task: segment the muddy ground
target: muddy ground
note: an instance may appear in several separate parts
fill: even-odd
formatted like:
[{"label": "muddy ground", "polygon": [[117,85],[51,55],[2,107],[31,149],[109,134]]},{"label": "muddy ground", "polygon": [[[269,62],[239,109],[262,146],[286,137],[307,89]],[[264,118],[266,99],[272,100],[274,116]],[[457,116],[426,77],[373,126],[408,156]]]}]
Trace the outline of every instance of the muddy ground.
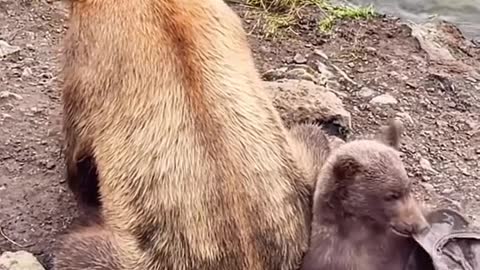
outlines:
[{"label": "muddy ground", "polygon": [[[340,23],[331,35],[321,34],[307,13],[302,25],[285,32],[277,41],[264,37],[256,14],[244,6],[233,6],[244,19],[258,67],[261,72],[291,63],[297,53],[305,57],[308,65],[315,49],[326,53],[330,61],[345,72],[338,93],[352,115],[352,135],[372,134],[387,118],[398,116],[406,119],[407,127],[403,150],[410,175],[415,181],[416,195],[429,205],[449,205],[463,210],[473,219],[475,213],[480,213],[480,101],[480,80],[474,70],[480,66],[480,49],[473,46],[459,47],[453,52],[458,61],[454,64],[439,63],[423,50],[408,28],[392,18],[381,18],[366,22],[345,21]],[[0,130],[0,252],[7,250],[28,250],[38,256],[44,265],[49,266],[50,253],[56,234],[63,232],[76,214],[75,206],[64,182],[61,150],[61,123],[58,76],[59,45],[65,30],[65,9],[60,5],[38,0],[0,0],[0,39],[21,49],[0,60]],[[387,105],[374,104],[370,101],[374,96],[386,93],[392,95],[398,103]]]}]

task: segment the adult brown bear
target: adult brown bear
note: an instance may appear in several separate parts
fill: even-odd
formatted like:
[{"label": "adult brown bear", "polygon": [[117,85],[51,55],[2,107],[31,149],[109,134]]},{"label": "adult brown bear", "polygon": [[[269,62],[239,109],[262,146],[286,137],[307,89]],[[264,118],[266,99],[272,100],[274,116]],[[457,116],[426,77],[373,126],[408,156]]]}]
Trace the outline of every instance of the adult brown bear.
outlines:
[{"label": "adult brown bear", "polygon": [[72,0],[68,34],[65,41],[65,54],[63,94],[67,173],[68,183],[82,206],[100,210],[100,223],[76,230],[62,239],[54,263],[57,270],[76,269],[173,269],[284,270],[297,269],[308,244],[311,199],[304,174],[296,164],[286,139],[286,133],[267,93],[263,92],[240,19],[222,0]]}]

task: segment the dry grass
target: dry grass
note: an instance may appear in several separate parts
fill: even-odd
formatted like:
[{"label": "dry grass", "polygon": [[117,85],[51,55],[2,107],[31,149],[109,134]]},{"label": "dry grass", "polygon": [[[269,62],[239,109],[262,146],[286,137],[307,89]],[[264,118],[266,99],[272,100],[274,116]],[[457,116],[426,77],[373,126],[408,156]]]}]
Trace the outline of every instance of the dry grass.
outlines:
[{"label": "dry grass", "polygon": [[281,29],[288,29],[298,22],[300,12],[303,8],[308,6],[316,8],[318,12],[324,14],[323,19],[318,22],[318,26],[321,31],[326,33],[330,32],[338,20],[351,19],[355,20],[372,18],[377,15],[372,6],[362,7],[340,6],[334,6],[327,0],[246,0],[246,4],[260,8],[264,22],[264,31],[267,36],[275,36],[281,33]]}]

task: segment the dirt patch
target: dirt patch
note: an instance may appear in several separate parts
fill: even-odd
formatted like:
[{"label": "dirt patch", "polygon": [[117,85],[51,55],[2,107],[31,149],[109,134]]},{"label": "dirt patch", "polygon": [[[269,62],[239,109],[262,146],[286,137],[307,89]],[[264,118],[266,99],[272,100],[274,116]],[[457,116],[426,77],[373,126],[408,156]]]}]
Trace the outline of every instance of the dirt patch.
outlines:
[{"label": "dirt patch", "polygon": [[75,206],[65,188],[60,146],[61,140],[61,125],[58,83],[56,78],[58,74],[59,41],[64,30],[64,12],[55,6],[38,1],[2,1],[0,3],[0,39],[20,48],[18,52],[11,54],[0,60],[0,91],[6,91],[18,95],[0,98],[0,217],[2,232],[0,239],[0,251],[25,249],[39,256],[44,263],[48,262],[51,248],[54,244],[54,236],[68,225],[75,214]]},{"label": "dirt patch", "polygon": [[[401,116],[407,124],[407,135],[403,148],[410,176],[415,179],[416,194],[431,205],[446,204],[461,208],[470,214],[480,212],[480,165],[480,79],[458,65],[445,65],[433,62],[413,37],[409,28],[390,18],[381,18],[366,22],[342,22],[330,36],[320,33],[314,23],[307,19],[277,40],[262,38],[261,28],[256,26],[257,17],[254,12],[246,13],[247,7],[233,6],[245,20],[245,28],[251,32],[250,41],[259,70],[264,71],[300,60],[296,55],[304,56],[308,65],[315,67],[318,53],[327,55],[329,62],[345,72],[339,79],[340,87],[339,93],[352,115],[353,135],[371,134],[390,117]],[[75,206],[64,182],[61,152],[61,123],[58,76],[59,45],[64,32],[65,8],[41,1],[0,0],[0,39],[21,49],[0,60],[0,90],[13,94],[0,98],[0,219],[2,231],[0,238],[0,250],[27,250],[39,256],[44,265],[49,266],[50,253],[57,234],[63,232],[76,214]],[[468,47],[454,51],[454,55],[465,65],[478,68],[480,56],[478,48]],[[387,93],[395,102],[372,102],[373,97]]]}]

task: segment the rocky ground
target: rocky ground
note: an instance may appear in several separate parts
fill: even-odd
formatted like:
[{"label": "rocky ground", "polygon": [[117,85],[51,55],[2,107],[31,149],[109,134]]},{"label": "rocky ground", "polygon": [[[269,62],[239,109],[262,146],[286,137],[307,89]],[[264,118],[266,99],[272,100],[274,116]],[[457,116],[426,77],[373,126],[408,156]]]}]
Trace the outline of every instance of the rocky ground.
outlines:
[{"label": "rocky ground", "polygon": [[[333,126],[342,126],[342,134],[354,137],[371,135],[390,117],[401,117],[406,124],[405,140],[402,149],[410,176],[415,180],[416,195],[430,206],[449,206],[462,210],[476,223],[475,214],[480,212],[480,49],[463,38],[456,28],[448,24],[415,25],[408,26],[393,18],[379,18],[369,21],[343,21],[338,24],[330,35],[319,32],[316,25],[306,18],[301,25],[285,32],[274,40],[266,37],[258,23],[258,15],[253,9],[235,3],[234,8],[244,20],[259,70],[264,74],[265,86],[274,93],[275,103],[287,124],[298,121],[315,121]],[[65,30],[65,8],[56,2],[37,0],[0,0],[0,252],[23,250],[33,253],[48,270],[55,235],[64,231],[77,213],[64,183],[61,147],[58,69],[59,43]],[[0,264],[12,263],[11,253],[5,253],[0,259]],[[23,269],[42,269],[30,264]],[[30,258],[28,254],[18,253],[23,258]]]}]

